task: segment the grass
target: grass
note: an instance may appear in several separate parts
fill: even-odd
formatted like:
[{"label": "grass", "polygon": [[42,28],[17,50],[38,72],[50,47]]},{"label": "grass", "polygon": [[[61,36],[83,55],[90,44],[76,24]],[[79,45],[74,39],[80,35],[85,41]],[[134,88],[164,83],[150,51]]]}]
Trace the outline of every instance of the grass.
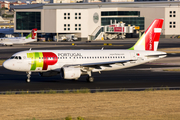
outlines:
[{"label": "grass", "polygon": [[2,65],[5,60],[0,60],[0,65]]},{"label": "grass", "polygon": [[163,71],[172,72],[180,72],[180,69],[163,69]]},{"label": "grass", "polygon": [[43,119],[52,120],[66,120],[70,119],[75,120],[116,120],[133,119],[144,120],[144,119],[148,120],[157,119],[161,120],[166,119],[180,119],[180,95],[179,97],[180,91],[178,90],[168,90],[168,87],[164,87],[162,86],[161,90],[154,90],[154,88],[151,88],[145,91],[134,91],[112,92],[100,92],[89,94],[79,93],[79,94],[71,92],[67,94],[29,94],[25,95],[21,94],[11,95],[1,95],[0,109],[0,113],[1,119],[5,119],[12,120],[16,119],[19,120],[45,120]]}]

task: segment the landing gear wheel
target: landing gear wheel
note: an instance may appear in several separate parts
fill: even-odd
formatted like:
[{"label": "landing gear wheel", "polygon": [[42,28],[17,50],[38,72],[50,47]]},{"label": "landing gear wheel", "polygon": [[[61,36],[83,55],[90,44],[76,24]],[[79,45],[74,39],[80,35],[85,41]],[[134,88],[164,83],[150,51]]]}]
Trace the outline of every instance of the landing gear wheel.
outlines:
[{"label": "landing gear wheel", "polygon": [[87,80],[86,78],[87,82],[93,83],[91,82],[94,82],[94,78],[91,76],[87,76]]},{"label": "landing gear wheel", "polygon": [[27,79],[26,82],[29,83],[30,81],[30,79]]},{"label": "landing gear wheel", "polygon": [[26,82],[29,83],[30,82],[31,72],[26,72],[27,76]]}]

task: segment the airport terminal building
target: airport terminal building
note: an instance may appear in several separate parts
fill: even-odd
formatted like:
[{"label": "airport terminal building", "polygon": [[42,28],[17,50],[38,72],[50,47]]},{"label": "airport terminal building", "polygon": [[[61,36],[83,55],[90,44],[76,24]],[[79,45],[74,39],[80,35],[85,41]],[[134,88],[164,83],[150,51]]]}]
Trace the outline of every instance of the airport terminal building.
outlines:
[{"label": "airport terminal building", "polygon": [[161,1],[157,2],[134,2],[120,3],[122,2],[114,3],[109,3],[105,2],[99,3],[60,3],[52,4],[54,3],[46,4],[39,4],[16,6],[14,7],[15,11],[14,20],[14,32],[30,32],[31,29],[36,28],[38,29],[38,33],[54,33],[55,35],[64,34],[76,34],[80,39],[85,40],[90,39],[89,36],[96,36],[96,37],[100,34],[102,26],[109,25],[112,23],[121,21],[125,23],[132,25],[139,26],[141,31],[145,30],[151,23],[154,19],[158,18],[162,18],[165,20],[163,26],[161,36],[169,38],[173,35],[180,35],[180,2],[176,1],[166,2],[168,1]]}]

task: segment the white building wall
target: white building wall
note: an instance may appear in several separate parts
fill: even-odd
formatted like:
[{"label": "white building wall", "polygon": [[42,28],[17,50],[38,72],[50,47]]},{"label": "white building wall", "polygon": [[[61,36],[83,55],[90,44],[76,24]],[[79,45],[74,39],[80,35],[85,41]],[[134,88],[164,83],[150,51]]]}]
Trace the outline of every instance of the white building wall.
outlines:
[{"label": "white building wall", "polygon": [[42,17],[41,22],[42,20],[43,19],[44,20],[44,26],[43,24],[44,28],[44,32],[47,33],[56,33],[56,25],[57,27],[56,22],[56,10],[44,10],[44,18],[43,18]]},{"label": "white building wall", "polygon": [[170,8],[166,8],[165,11],[165,26],[166,24],[165,29],[165,34],[168,35],[180,35],[180,20],[179,22],[180,18],[180,8],[177,8],[174,7]]},{"label": "white building wall", "polygon": [[[87,36],[92,34],[92,33],[97,27],[101,25],[100,13],[101,13],[99,9],[58,9],[56,13],[57,18],[56,19],[56,32],[59,33],[80,33],[82,38],[87,38]],[[93,20],[93,16],[96,12],[99,16],[99,19],[97,23],[96,24]],[[66,17],[66,19],[63,18]],[[77,17],[77,19],[74,18]],[[70,28],[70,30],[67,29]],[[77,29],[77,30],[75,29],[76,27]],[[80,31],[79,29],[80,27]],[[69,14],[71,15],[68,15]],[[71,26],[68,26],[69,25]]]},{"label": "white building wall", "polygon": [[[145,29],[143,30],[146,30],[153,21],[155,19],[156,19],[160,18],[165,20],[165,11],[164,13],[165,9],[164,7],[158,8],[160,7],[154,7],[156,8],[149,7],[151,8],[141,8],[140,11],[140,16],[145,18],[145,19],[144,23],[145,22],[144,26],[145,24]],[[160,34],[164,35],[165,33],[165,24],[164,22],[162,29],[162,33]]]},{"label": "white building wall", "polygon": [[[88,30],[88,34],[86,34],[86,36],[91,35],[95,30],[98,26],[101,26],[101,10],[99,9],[88,9],[88,17],[89,15],[88,19],[87,23],[86,23],[88,27],[83,29]],[[98,15],[98,21],[95,22],[94,19],[94,15]]]}]

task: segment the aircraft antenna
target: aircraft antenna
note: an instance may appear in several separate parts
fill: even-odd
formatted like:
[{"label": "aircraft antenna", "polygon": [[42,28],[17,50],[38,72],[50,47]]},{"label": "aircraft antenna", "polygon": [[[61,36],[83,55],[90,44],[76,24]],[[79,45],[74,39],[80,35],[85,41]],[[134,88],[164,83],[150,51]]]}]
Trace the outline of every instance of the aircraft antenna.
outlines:
[{"label": "aircraft antenna", "polygon": [[101,50],[104,50],[104,48],[103,46]]},{"label": "aircraft antenna", "polygon": [[28,50],[31,51],[31,48]]}]

